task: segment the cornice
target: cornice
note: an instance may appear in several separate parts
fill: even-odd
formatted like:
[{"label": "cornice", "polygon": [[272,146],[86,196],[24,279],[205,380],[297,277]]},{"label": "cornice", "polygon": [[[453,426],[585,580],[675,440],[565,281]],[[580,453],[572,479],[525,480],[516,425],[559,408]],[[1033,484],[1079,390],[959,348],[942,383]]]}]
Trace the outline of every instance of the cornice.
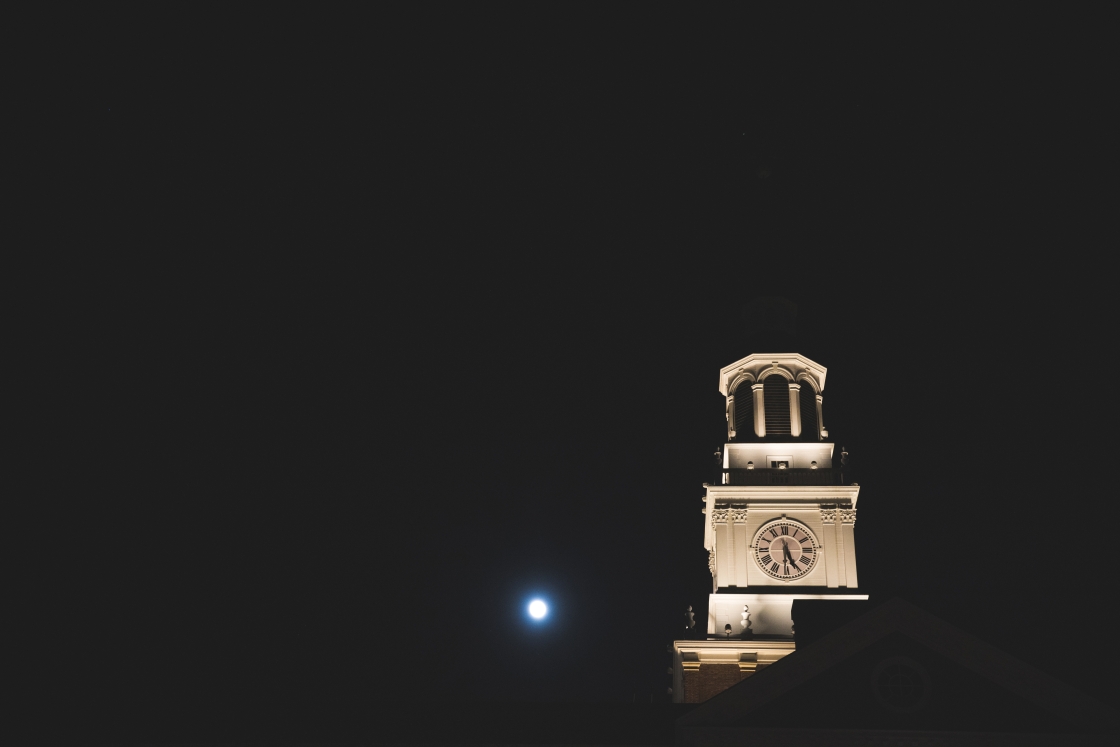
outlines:
[{"label": "cornice", "polygon": [[852,509],[856,507],[860,486],[856,485],[842,486],[749,486],[707,485],[708,495],[720,500],[763,502],[784,502],[799,504],[823,502],[827,503],[850,500]]},{"label": "cornice", "polygon": [[[723,603],[775,603],[785,603],[796,599],[811,600],[865,601],[870,598],[868,594],[858,594],[848,593],[847,589],[835,591],[844,593],[820,593],[800,591],[797,586],[783,585],[757,585],[751,588],[764,589],[770,589],[746,593],[725,593],[711,594],[709,598],[709,608],[712,603],[712,597]],[[822,588],[820,587],[803,587],[807,588]]]},{"label": "cornice", "polygon": [[795,381],[804,373],[808,373],[814,379],[818,393],[824,390],[827,369],[819,364],[799,354],[791,353],[758,353],[752,354],[721,369],[720,374],[720,393],[727,397],[730,385],[742,373],[749,373],[756,378],[762,370],[777,366],[790,373]]},{"label": "cornice", "polygon": [[673,646],[679,651],[711,650],[716,651],[723,650],[760,651],[766,650],[777,651],[790,651],[795,649],[794,641],[772,640],[753,640],[734,639],[730,640],[679,640],[673,641]]}]

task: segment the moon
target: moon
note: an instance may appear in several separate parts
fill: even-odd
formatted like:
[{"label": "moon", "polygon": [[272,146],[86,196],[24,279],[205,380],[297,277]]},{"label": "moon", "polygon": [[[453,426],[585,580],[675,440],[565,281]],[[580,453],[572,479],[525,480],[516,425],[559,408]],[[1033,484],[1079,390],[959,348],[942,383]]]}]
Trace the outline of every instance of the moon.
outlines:
[{"label": "moon", "polygon": [[546,604],[542,600],[536,599],[529,604],[528,610],[530,615],[535,619],[542,619],[547,615],[548,609]]}]

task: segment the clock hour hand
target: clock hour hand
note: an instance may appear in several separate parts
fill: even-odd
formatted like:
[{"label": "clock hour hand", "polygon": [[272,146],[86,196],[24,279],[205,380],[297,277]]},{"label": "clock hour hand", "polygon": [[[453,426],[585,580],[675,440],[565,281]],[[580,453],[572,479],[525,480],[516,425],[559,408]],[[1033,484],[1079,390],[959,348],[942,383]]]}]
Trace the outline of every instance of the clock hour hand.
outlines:
[{"label": "clock hour hand", "polygon": [[788,541],[783,544],[783,555],[785,562],[789,563],[792,562],[792,558],[788,548]]}]

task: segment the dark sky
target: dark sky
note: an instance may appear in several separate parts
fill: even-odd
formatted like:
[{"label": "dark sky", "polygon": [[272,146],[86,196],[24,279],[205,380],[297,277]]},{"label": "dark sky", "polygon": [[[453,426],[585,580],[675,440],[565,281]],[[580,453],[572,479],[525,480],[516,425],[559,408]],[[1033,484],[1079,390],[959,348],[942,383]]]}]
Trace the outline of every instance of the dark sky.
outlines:
[{"label": "dark sky", "polygon": [[[36,176],[27,190],[48,213],[33,236],[34,270],[8,301],[37,365],[30,381],[28,528],[14,552],[29,694],[89,701],[238,703],[429,696],[442,699],[627,700],[665,689],[668,644],[686,603],[702,609],[710,588],[699,498],[724,427],[718,368],[761,348],[742,312],[755,297],[781,295],[798,305],[796,349],[829,368],[824,419],[835,441],[849,448],[862,490],[856,535],[861,581],[873,595],[897,593],[1100,698],[1117,645],[1106,633],[1115,554],[1107,530],[1114,493],[1113,302],[1090,255],[1112,242],[1085,213],[1106,200],[1094,158],[1076,150],[1105,131],[1104,107],[1091,93],[1103,57],[1090,41],[1058,57],[1044,18],[959,21],[950,17],[761,19],[617,5],[612,11],[428,6],[409,17],[186,18],[155,24],[124,44],[95,41],[48,58],[53,88],[34,115]],[[531,593],[545,594],[556,613],[547,626],[527,626],[521,609]],[[69,18],[69,31],[119,20]]]}]

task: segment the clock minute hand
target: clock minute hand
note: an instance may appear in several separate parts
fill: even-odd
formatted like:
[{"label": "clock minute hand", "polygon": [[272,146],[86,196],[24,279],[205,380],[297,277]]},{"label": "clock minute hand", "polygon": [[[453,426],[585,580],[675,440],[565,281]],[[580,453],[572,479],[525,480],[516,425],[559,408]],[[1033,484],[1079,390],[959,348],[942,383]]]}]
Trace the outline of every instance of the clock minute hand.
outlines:
[{"label": "clock minute hand", "polygon": [[792,562],[792,558],[788,548],[788,542],[783,542],[783,556],[787,563]]}]

